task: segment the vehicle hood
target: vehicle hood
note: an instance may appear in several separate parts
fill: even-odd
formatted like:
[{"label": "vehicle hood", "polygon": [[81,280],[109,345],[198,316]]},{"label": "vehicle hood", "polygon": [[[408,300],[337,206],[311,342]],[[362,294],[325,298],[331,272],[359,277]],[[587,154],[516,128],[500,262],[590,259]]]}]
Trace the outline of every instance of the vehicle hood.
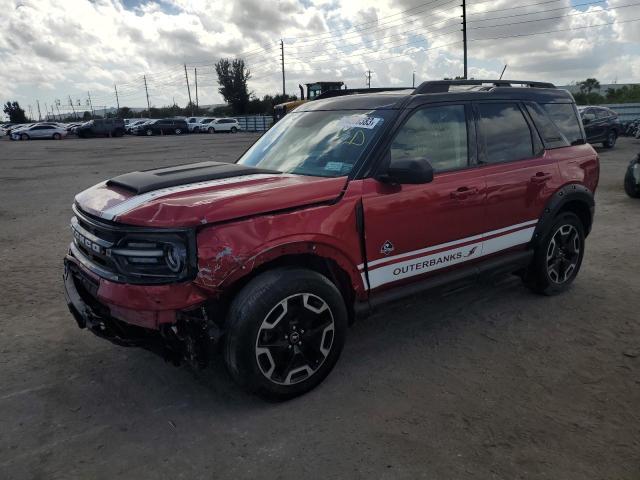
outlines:
[{"label": "vehicle hood", "polygon": [[151,227],[189,227],[225,221],[333,201],[341,195],[347,182],[347,177],[327,178],[278,173],[272,171],[232,164],[218,164],[214,162],[204,162],[199,164],[185,165],[123,175],[91,187],[76,196],[75,203],[83,211],[106,220],[132,225]]}]

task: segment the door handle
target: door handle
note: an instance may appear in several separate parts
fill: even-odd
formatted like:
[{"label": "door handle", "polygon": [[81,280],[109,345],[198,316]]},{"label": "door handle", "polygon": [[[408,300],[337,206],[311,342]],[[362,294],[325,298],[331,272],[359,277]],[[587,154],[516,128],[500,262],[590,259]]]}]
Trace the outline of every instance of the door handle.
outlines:
[{"label": "door handle", "polygon": [[541,172],[537,172],[536,175],[532,176],[530,179],[531,182],[537,184],[544,183],[548,181],[553,177],[550,173]]},{"label": "door handle", "polygon": [[456,190],[450,193],[450,198],[457,200],[462,200],[467,198],[471,196],[478,195],[479,191],[477,187],[468,188],[470,187],[461,187]]}]

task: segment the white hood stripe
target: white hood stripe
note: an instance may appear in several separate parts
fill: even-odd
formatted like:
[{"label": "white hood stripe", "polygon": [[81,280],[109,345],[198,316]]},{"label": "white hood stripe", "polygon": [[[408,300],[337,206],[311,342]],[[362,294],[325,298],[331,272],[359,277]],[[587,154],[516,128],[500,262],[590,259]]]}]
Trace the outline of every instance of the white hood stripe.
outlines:
[{"label": "white hood stripe", "polygon": [[111,220],[125,213],[143,205],[151,200],[173,194],[196,189],[243,182],[273,177],[281,177],[283,174],[254,174],[252,175],[247,175],[180,185],[152,191],[132,197],[115,206],[111,207],[100,213],[101,218]]}]

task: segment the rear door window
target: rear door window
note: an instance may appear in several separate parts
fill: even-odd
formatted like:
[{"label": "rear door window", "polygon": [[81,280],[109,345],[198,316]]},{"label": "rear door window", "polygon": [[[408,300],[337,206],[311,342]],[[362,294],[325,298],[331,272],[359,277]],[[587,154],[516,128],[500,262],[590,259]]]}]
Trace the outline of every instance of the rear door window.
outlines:
[{"label": "rear door window", "polygon": [[490,163],[498,163],[519,160],[533,157],[534,153],[532,133],[522,111],[517,103],[478,103],[479,125],[480,139],[485,155],[485,162]]},{"label": "rear door window", "polygon": [[[571,145],[585,144],[582,131],[573,103],[550,103],[548,104],[541,104],[552,120],[567,139]],[[582,114],[591,113],[589,109],[585,109]]]}]

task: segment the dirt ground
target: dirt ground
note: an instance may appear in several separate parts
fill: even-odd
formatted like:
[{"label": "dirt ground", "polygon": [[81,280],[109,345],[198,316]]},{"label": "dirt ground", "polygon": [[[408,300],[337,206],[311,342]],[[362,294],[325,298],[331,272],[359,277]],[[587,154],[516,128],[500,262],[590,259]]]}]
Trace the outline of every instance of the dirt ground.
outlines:
[{"label": "dirt ground", "polygon": [[132,170],[206,159],[232,160],[255,138],[254,134],[20,142],[0,141],[0,479],[188,479],[211,478],[250,479],[274,478],[373,479],[640,479],[640,201],[627,198],[621,185],[627,163],[640,149],[639,140],[621,139],[614,151],[600,150],[602,165],[596,218],[581,273],[570,292],[550,299],[531,294],[514,276],[447,295],[432,295],[388,308],[350,328],[346,348],[335,370],[318,389],[289,403],[271,404],[240,392],[220,366],[199,372],[174,367],[146,351],[117,347],[78,329],[67,309],[62,290],[62,261],[70,236],[68,225],[73,194],[106,178]]}]

